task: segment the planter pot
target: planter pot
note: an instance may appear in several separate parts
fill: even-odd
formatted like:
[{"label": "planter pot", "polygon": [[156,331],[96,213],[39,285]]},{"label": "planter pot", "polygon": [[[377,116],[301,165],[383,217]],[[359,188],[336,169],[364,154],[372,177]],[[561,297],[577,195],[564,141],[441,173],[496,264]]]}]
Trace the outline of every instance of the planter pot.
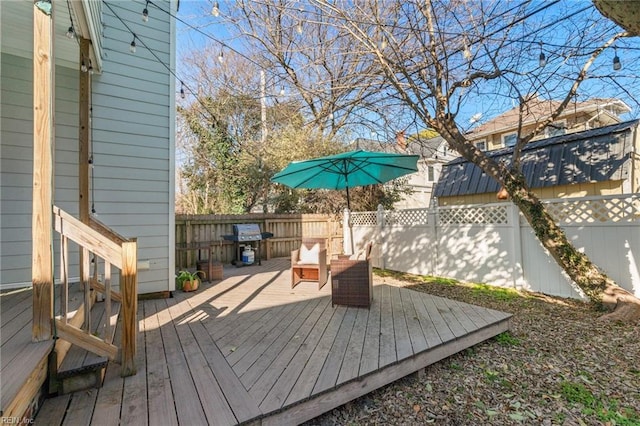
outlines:
[{"label": "planter pot", "polygon": [[189,281],[184,281],[183,283],[182,290],[186,292],[189,292],[197,290],[199,286],[200,280],[191,280]]}]

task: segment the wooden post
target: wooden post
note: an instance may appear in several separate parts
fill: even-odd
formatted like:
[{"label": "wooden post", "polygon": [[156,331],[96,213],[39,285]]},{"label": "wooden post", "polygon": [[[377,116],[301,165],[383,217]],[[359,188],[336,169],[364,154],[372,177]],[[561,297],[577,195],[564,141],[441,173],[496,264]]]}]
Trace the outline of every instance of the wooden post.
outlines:
[{"label": "wooden post", "polygon": [[[90,211],[89,208],[89,170],[90,124],[90,76],[89,72],[79,72],[79,176],[79,215],[81,222],[88,224]],[[90,40],[80,37],[80,63],[84,62],[88,65]],[[83,265],[81,260],[80,265]]]},{"label": "wooden post", "polygon": [[33,176],[32,203],[32,260],[33,308],[32,341],[44,341],[52,338],[53,308],[52,215],[53,181],[53,95],[54,91],[53,68],[53,37],[51,16],[34,6],[33,17],[34,52],[33,57]]},{"label": "wooden post", "polygon": [[135,356],[136,356],[137,322],[137,241],[133,239],[122,244],[122,267],[120,279],[120,290],[122,298],[122,334],[121,349],[122,353],[121,366],[122,366],[121,377],[136,375]]}]

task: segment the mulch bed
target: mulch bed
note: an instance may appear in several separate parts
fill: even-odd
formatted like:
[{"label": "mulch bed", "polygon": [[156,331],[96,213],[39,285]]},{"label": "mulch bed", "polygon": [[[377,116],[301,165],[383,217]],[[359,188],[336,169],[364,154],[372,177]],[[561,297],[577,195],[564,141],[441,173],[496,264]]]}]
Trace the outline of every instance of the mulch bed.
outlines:
[{"label": "mulch bed", "polygon": [[424,376],[412,375],[353,401],[310,421],[306,425],[412,425],[427,424],[450,425],[640,425],[640,327],[597,320],[603,313],[580,301],[478,285],[388,272],[374,278],[391,285],[397,285],[464,302],[512,313],[511,331],[466,350],[428,367]]}]

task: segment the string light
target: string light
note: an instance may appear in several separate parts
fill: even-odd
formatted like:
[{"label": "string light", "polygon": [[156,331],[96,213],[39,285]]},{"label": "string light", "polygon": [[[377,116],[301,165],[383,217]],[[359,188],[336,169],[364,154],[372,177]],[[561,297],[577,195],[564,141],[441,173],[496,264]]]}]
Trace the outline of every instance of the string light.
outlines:
[{"label": "string light", "polygon": [[539,42],[540,46],[541,52],[539,56],[539,65],[540,67],[544,67],[546,64],[547,63],[545,54],[544,53],[542,50],[542,46],[543,46],[542,42]]},{"label": "string light", "polygon": [[221,50],[218,57],[218,61],[221,63],[225,62],[224,61],[224,53],[222,49]]},{"label": "string light", "polygon": [[617,71],[621,69],[622,67],[620,59],[617,54],[617,49],[614,45],[614,49],[615,55],[613,59],[613,70]]},{"label": "string light", "polygon": [[383,50],[387,48],[388,44],[388,40],[386,36],[383,36],[381,41],[380,44],[380,49]]},{"label": "string light", "polygon": [[90,58],[88,61],[89,62],[88,69],[89,74],[91,74],[91,76],[94,72],[92,65],[92,62]]},{"label": "string light", "polygon": [[186,95],[185,94],[184,85],[183,81],[180,81],[181,84],[180,95],[182,99],[185,99]]},{"label": "string light", "polygon": [[68,0],[67,2],[68,10],[70,22],[70,25],[67,32],[66,33],[66,37],[72,40],[73,39],[75,38],[75,30],[74,28],[72,14],[70,5]]},{"label": "string light", "polygon": [[81,65],[81,72],[85,73],[88,72],[88,68],[86,64],[84,59],[83,58]]},{"label": "string light", "polygon": [[471,50],[465,36],[463,48],[463,56],[466,60],[470,60],[472,58],[472,54]]},{"label": "string light", "polygon": [[214,17],[218,17],[220,14],[219,3],[216,1],[213,6],[211,13]]},{"label": "string light", "polygon": [[142,12],[142,21],[146,23],[146,21],[147,23],[149,18],[148,13],[148,6],[149,2],[147,1],[144,8]]},{"label": "string light", "polygon": [[135,43],[136,38],[136,34],[134,32],[133,35],[133,39],[130,44],[130,52],[132,53],[136,53],[136,41]]},{"label": "string light", "polygon": [[296,30],[298,34],[302,34],[303,32],[303,26],[302,21],[298,21],[298,23],[296,27]]},{"label": "string light", "polygon": [[285,88],[286,87],[282,86],[280,92],[279,91],[280,96],[284,96],[286,92],[285,93]]}]

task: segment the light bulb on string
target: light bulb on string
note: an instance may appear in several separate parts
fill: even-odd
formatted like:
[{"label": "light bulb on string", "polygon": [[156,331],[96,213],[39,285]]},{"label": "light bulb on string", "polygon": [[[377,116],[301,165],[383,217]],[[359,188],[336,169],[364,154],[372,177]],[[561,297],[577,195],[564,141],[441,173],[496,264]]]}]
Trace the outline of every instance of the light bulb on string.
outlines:
[{"label": "light bulb on string", "polygon": [[540,46],[541,52],[539,56],[539,65],[540,67],[544,67],[546,64],[547,63],[545,54],[544,53],[542,50],[542,46],[543,46],[542,42],[539,42]]},{"label": "light bulb on string", "polygon": [[147,1],[144,8],[142,12],[142,21],[146,23],[149,19],[148,8],[148,4],[149,2]]},{"label": "light bulb on string", "polygon": [[620,59],[617,54],[617,49],[618,48],[614,47],[615,57],[614,55],[613,62],[613,70],[617,71],[621,69],[622,67]]},{"label": "light bulb on string", "polygon": [[136,36],[134,32],[133,37],[133,38],[130,44],[130,52],[132,53],[136,53],[136,44],[135,39],[136,41]]},{"label": "light bulb on string", "polygon": [[185,99],[186,95],[185,96],[184,84],[181,80],[181,84],[180,95],[182,99]]},{"label": "light bulb on string", "polygon": [[66,37],[70,39],[74,39],[75,37],[75,31],[73,26],[71,26],[68,29],[67,33],[66,31]]},{"label": "light bulb on string", "polygon": [[286,92],[285,91],[284,85],[283,87],[282,85],[280,92],[279,91],[280,96],[284,96]]},{"label": "light bulb on string", "polygon": [[82,73],[84,73],[88,72],[88,68],[86,64],[84,59],[83,58],[80,69]]},{"label": "light bulb on string", "polygon": [[296,26],[296,30],[298,34],[302,34],[303,32],[303,25],[302,21],[298,21],[297,25]]},{"label": "light bulb on string", "polygon": [[470,48],[465,41],[463,52],[463,56],[466,60],[470,60],[472,57],[472,53]]},{"label": "light bulb on string", "polygon": [[218,61],[221,63],[225,62],[224,61],[224,52],[221,50],[218,56]]},{"label": "light bulb on string", "polygon": [[94,72],[92,65],[92,62],[90,58],[88,61],[89,62],[88,67],[88,71],[90,75],[91,73],[91,76]]},{"label": "light bulb on string", "polygon": [[218,17],[220,14],[219,3],[216,1],[213,6],[211,13],[214,17]]},{"label": "light bulb on string", "polygon": [[383,50],[387,48],[388,44],[388,40],[386,36],[383,36],[381,41],[380,44],[380,50]]}]

